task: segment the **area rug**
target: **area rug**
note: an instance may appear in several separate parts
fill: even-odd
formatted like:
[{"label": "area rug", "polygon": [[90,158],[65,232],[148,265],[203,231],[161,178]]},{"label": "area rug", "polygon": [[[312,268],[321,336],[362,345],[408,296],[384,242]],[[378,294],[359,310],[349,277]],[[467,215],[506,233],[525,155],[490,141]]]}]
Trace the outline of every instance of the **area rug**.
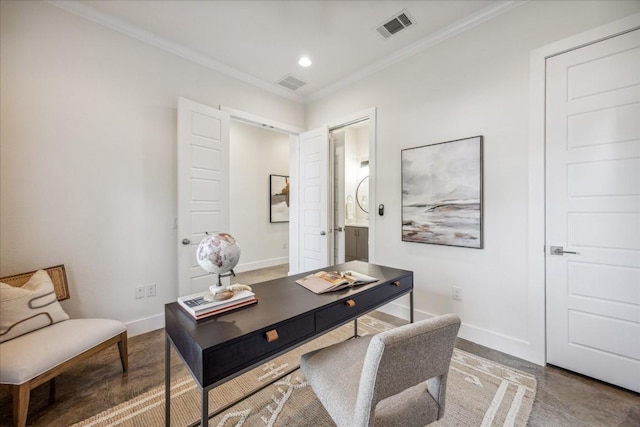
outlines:
[{"label": "area rug", "polygon": [[[347,324],[240,376],[209,392],[209,407],[211,413],[217,413],[217,409],[233,404],[209,420],[209,427],[290,426],[331,426],[335,425],[306,382],[298,367],[300,355],[315,348],[319,348],[346,339],[353,334],[353,324]],[[440,427],[489,426],[526,426],[536,393],[536,378],[531,375],[456,349],[453,356],[448,380],[446,413],[444,418],[431,425]],[[74,427],[132,426],[164,426],[164,386],[159,386],[135,398],[74,425]],[[171,426],[199,425],[200,407],[199,389],[189,375],[171,382]],[[358,333],[363,336],[391,329],[392,325],[369,316],[363,316],[358,321]],[[275,378],[279,379],[256,393],[243,398]]]}]

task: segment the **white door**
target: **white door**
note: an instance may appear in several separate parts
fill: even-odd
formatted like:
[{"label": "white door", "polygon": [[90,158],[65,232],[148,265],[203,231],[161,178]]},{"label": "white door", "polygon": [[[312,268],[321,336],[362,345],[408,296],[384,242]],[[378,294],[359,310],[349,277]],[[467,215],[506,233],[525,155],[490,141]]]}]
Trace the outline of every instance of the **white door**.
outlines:
[{"label": "white door", "polygon": [[547,362],[574,371],[629,389],[640,392],[640,29],[547,59],[546,178],[546,265]]},{"label": "white door", "polygon": [[303,133],[299,137],[299,156],[300,160],[299,169],[299,224],[299,271],[307,271],[322,268],[329,265],[330,238],[329,217],[330,210],[328,192],[329,172],[328,153],[329,155],[328,128],[322,128]]},{"label": "white door", "polygon": [[201,269],[197,263],[195,252],[206,232],[229,231],[229,114],[184,98],[179,98],[178,105],[177,175],[178,205],[178,264],[179,294],[184,295],[202,291],[215,282],[217,278]]},{"label": "white door", "polygon": [[345,209],[346,198],[345,189],[345,136],[344,132],[331,132],[330,137],[331,147],[330,154],[333,154],[333,185],[328,186],[333,189],[333,242],[333,264],[340,264],[345,262],[345,230],[344,232],[346,214]]}]

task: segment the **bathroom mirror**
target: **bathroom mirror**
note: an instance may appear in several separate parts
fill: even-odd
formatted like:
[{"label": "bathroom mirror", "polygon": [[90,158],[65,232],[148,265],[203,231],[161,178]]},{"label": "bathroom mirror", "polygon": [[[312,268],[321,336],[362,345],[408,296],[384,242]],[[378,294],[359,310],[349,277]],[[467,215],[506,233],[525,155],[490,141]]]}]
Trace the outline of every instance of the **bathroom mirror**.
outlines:
[{"label": "bathroom mirror", "polygon": [[356,201],[359,207],[363,212],[368,213],[368,206],[369,184],[369,176],[366,176],[359,182],[356,191]]}]

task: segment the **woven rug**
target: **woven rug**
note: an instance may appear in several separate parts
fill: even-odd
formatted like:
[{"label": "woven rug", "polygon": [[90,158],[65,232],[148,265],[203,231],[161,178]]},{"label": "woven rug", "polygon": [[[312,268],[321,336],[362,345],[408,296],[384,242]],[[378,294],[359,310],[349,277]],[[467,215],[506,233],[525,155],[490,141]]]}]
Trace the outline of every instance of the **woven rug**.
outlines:
[{"label": "woven rug", "polygon": [[[209,426],[221,427],[278,426],[331,426],[335,425],[297,368],[301,354],[345,339],[353,334],[353,324],[347,324],[327,334],[254,369],[214,389],[209,392],[209,406],[211,414],[233,401],[240,401],[209,420]],[[444,418],[431,425],[439,427],[490,426],[526,426],[536,393],[536,378],[531,375],[456,349],[453,356],[448,380],[446,413]],[[135,398],[74,425],[76,427],[113,426],[164,426],[164,385],[155,388]],[[198,387],[189,375],[172,381],[171,390],[171,426],[186,426],[198,423],[200,415],[200,396]],[[370,316],[362,316],[358,322],[358,334],[363,335],[381,332],[394,327]],[[280,375],[279,380],[250,396],[242,398]],[[292,373],[283,374],[293,369]]]}]

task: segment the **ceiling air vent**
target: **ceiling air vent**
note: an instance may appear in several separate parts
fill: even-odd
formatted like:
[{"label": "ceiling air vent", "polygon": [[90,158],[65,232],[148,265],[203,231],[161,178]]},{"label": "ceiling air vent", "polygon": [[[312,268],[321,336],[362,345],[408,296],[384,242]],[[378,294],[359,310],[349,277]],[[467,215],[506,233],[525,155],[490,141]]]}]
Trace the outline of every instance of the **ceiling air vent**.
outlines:
[{"label": "ceiling air vent", "polygon": [[306,84],[306,82],[304,82],[290,75],[283,78],[283,79],[278,82],[278,84],[282,86],[295,91]]},{"label": "ceiling air vent", "polygon": [[413,20],[412,19],[406,10],[404,10],[394,16],[386,22],[376,27],[376,31],[384,38],[388,38],[413,24]]}]

